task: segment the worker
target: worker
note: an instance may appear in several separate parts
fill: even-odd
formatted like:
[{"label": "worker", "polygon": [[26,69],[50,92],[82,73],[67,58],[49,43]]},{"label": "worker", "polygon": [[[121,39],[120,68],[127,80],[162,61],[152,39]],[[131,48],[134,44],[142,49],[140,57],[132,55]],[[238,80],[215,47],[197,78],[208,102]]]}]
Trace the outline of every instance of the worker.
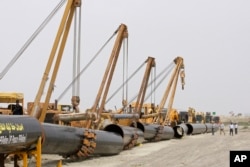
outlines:
[{"label": "worker", "polygon": [[13,115],[23,115],[23,107],[19,104],[19,100],[17,98],[15,107],[13,111]]},{"label": "worker", "polygon": [[234,126],[232,122],[231,123],[229,126],[229,130],[230,136],[232,135],[233,137],[233,134]]},{"label": "worker", "polygon": [[223,123],[220,123],[220,136],[222,132],[223,133],[224,133],[225,136],[224,125]]},{"label": "worker", "polygon": [[238,129],[238,124],[236,122],[234,125],[235,135],[237,135]]},{"label": "worker", "polygon": [[213,121],[212,123],[212,135],[214,135],[215,129],[215,125]]}]

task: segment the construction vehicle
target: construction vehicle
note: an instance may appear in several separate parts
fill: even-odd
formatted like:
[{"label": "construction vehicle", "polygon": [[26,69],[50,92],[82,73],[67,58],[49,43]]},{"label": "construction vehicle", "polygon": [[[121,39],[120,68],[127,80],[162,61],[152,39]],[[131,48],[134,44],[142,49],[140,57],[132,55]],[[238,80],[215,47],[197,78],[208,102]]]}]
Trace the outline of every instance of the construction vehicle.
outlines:
[{"label": "construction vehicle", "polygon": [[188,111],[184,111],[182,110],[180,111],[179,112],[179,123],[187,123],[188,121]]},{"label": "construction vehicle", "polygon": [[188,123],[196,123],[196,112],[194,108],[190,107],[188,109]]},{"label": "construction vehicle", "polygon": [[7,115],[12,115],[12,113],[16,105],[16,100],[19,100],[19,104],[20,102],[23,107],[24,105],[24,97],[23,93],[15,92],[0,92],[0,105],[3,104],[6,106],[0,106],[0,114]]},{"label": "construction vehicle", "polygon": [[[66,114],[76,112],[73,110],[73,106],[68,104],[57,104],[56,102],[54,103],[49,103],[47,108],[46,111],[46,115],[44,119],[44,122],[49,123],[60,124],[60,123],[57,117],[58,114]],[[34,102],[28,102],[27,105],[27,113],[30,114],[34,104]],[[44,103],[39,103],[39,108],[42,110],[44,106]]]},{"label": "construction vehicle", "polygon": [[[73,17],[76,9],[81,7],[81,0],[68,0],[65,9],[51,52],[50,56],[48,60],[42,80],[32,107],[30,115],[38,119],[42,124],[46,134],[44,136],[47,138],[43,144],[42,142],[43,153],[49,153],[62,155],[65,158],[70,158],[74,159],[85,158],[92,154],[103,155],[118,154],[122,150],[123,142],[122,137],[116,134],[105,131],[92,130],[87,127],[83,127],[79,128],[71,126],[71,127],[59,124],[52,124],[44,123],[49,105],[49,103],[60,64],[70,28]],[[52,67],[54,61],[54,67],[44,102],[41,102],[41,97],[44,91],[45,85],[48,79],[49,72]],[[79,98],[73,95],[72,100],[72,106],[77,107],[79,100]],[[59,114],[57,112],[61,110],[52,110],[52,112],[56,112],[55,114]],[[72,138],[74,140],[78,140],[78,142],[71,142]],[[126,26],[122,25],[123,30],[126,30]],[[70,142],[71,146],[67,143]],[[121,47],[119,45],[115,47]],[[74,133],[71,136],[70,133]],[[57,107],[56,103],[54,106]],[[60,142],[60,145],[57,143]],[[69,133],[68,135],[65,133]],[[68,141],[64,140],[68,139]]]},{"label": "construction vehicle", "polygon": [[[136,144],[138,140],[142,140],[142,132],[133,127],[127,126],[123,126],[119,124],[115,123],[117,119],[114,113],[109,112],[105,109],[105,105],[109,89],[115,69],[122,44],[123,40],[128,38],[127,26],[125,24],[121,24],[115,32],[117,35],[113,49],[110,57],[100,86],[95,100],[93,106],[84,113],[63,114],[59,114],[59,119],[67,124],[71,123],[70,124],[71,126],[88,128],[98,130],[102,130],[106,131],[113,132],[122,136],[124,140],[124,149],[128,149],[132,148]],[[117,115],[122,116],[122,113]]]},{"label": "construction vehicle", "polygon": [[[53,89],[63,52],[74,13],[76,8],[81,6],[81,0],[68,0],[58,32],[42,79],[37,95],[33,104],[31,104],[31,110],[30,115],[12,116],[0,116],[0,132],[1,136],[0,149],[0,166],[4,166],[4,159],[10,154],[14,154],[22,157],[24,167],[28,165],[27,160],[30,155],[34,155],[36,159],[36,166],[41,167],[41,153],[52,154],[57,154],[67,158],[76,159],[88,157],[90,154],[97,155],[111,155],[118,154],[123,148],[123,138],[119,135],[106,131],[93,130],[85,128],[80,128],[54,124],[44,122],[47,114],[47,109],[51,107],[49,102]],[[48,80],[48,76],[56,53],[58,53],[56,61],[54,64],[54,68],[46,96],[45,103],[41,102],[41,97],[44,91],[46,81]],[[121,26],[126,30],[125,26]],[[60,162],[58,166],[62,166]],[[60,43],[59,49],[57,49]]]},{"label": "construction vehicle", "polygon": [[[160,104],[155,107],[155,111],[154,113],[145,115],[145,114],[141,116],[142,117],[140,118],[145,120],[149,118],[154,118],[152,123],[155,123],[160,124],[165,126],[165,125],[174,127],[177,123],[179,120],[179,115],[177,110],[173,108],[172,107],[174,99],[176,89],[179,75],[181,78],[182,89],[184,89],[185,82],[184,79],[185,75],[184,70],[183,58],[179,57],[174,58],[174,62],[176,65],[169,82],[162,98]],[[164,107],[168,97],[170,93],[172,90],[169,101],[168,106],[166,109]]]},{"label": "construction vehicle", "polygon": [[195,117],[196,115],[196,122],[199,123],[205,123],[205,113],[201,111],[198,112],[197,111]]},{"label": "construction vehicle", "polygon": [[[128,126],[134,126],[140,129],[144,132],[144,139],[150,141],[156,141],[173,138],[174,132],[172,128],[174,123],[176,126],[178,119],[178,114],[177,110],[172,108],[172,105],[174,96],[174,92],[173,90],[169,106],[167,109],[163,108],[170,90],[174,82],[174,89],[176,89],[176,85],[177,81],[176,76],[178,78],[180,70],[182,74],[181,77],[184,77],[184,71],[182,71],[184,67],[183,62],[183,58],[178,57],[174,60],[176,67],[169,84],[163,97],[160,106],[157,106],[153,103],[144,103],[145,95],[151,68],[155,65],[153,59],[149,62],[145,72],[139,92],[137,97],[137,101],[130,104],[129,106],[129,110],[132,110],[134,114],[138,114],[139,116],[136,126],[133,123],[134,120],[128,119],[125,121],[119,121],[119,123]],[[164,119],[160,120],[163,117],[169,120],[172,125],[172,127],[170,127],[164,123]],[[184,87],[184,79],[182,79],[182,90]]]}]

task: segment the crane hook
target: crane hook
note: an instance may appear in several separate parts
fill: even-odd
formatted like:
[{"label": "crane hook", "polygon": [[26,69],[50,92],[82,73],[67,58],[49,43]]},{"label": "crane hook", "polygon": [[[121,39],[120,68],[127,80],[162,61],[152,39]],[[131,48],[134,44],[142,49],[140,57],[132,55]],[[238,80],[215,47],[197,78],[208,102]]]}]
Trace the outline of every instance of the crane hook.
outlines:
[{"label": "crane hook", "polygon": [[182,90],[184,90],[185,80],[185,71],[183,69],[180,73],[181,81],[182,86]]}]

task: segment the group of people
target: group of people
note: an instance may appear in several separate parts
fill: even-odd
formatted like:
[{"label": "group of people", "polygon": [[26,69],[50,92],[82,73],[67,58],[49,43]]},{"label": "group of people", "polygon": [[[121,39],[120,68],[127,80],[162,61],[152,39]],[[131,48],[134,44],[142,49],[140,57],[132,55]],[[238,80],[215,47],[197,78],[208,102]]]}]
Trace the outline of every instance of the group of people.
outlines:
[{"label": "group of people", "polygon": [[[234,131],[236,136],[238,132],[238,124],[236,123],[231,122],[229,125],[229,134],[231,137],[232,135],[233,137]],[[220,123],[220,127],[219,125],[220,131],[220,135],[223,133],[225,136],[225,130],[224,132],[225,126],[223,123]]]}]

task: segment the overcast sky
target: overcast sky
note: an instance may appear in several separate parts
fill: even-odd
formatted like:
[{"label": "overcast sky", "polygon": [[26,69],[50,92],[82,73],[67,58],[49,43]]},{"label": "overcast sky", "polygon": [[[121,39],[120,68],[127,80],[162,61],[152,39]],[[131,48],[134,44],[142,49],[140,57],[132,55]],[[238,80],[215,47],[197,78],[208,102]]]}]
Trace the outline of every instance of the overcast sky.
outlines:
[{"label": "overcast sky", "polygon": [[[250,74],[250,0],[203,0],[181,0],[177,1],[163,0],[83,0],[82,4],[81,47],[81,68],[83,68],[98,51],[118,27],[122,23],[127,25],[129,34],[128,44],[129,74],[135,70],[150,56],[155,58],[156,64],[156,73],[158,73],[173,61],[175,57],[180,56],[184,58],[186,77],[185,91],[180,89],[182,85],[178,84],[173,107],[182,110],[187,110],[189,106],[194,108],[198,111],[216,112],[218,114],[227,114],[231,111],[238,113],[250,114]],[[1,29],[0,34],[0,42],[1,46],[0,53],[0,72],[18,52],[60,1],[60,0],[16,0],[12,1],[1,1],[0,10]],[[10,91],[23,92],[25,97],[25,103],[34,101],[42,78],[59,25],[65,5],[64,5],[26,50],[0,82],[0,91]],[[114,43],[114,39],[81,77],[80,104],[80,110],[92,107]],[[73,44],[72,40],[73,32],[71,31],[56,81],[56,86],[51,98],[52,103],[62,93],[72,80],[72,56]],[[122,84],[122,52],[110,89],[110,95]],[[138,93],[144,68],[129,85],[129,98]],[[121,91],[114,100],[107,104],[107,108],[121,107],[122,93]],[[155,102],[159,104],[167,85],[168,79],[157,91],[155,95]],[[71,90],[58,103],[70,103]]]}]

